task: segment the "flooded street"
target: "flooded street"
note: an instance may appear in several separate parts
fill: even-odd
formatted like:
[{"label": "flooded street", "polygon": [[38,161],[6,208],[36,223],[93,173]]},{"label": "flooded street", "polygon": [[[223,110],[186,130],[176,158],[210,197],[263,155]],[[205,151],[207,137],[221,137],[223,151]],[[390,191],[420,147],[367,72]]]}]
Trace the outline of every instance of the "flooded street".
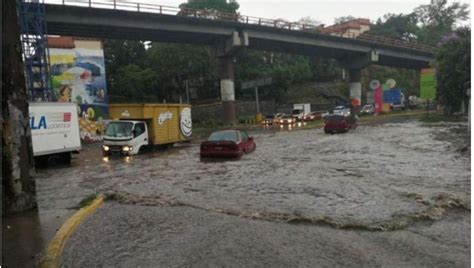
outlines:
[{"label": "flooded street", "polygon": [[93,193],[105,194],[109,201],[82,224],[69,240],[63,256],[63,267],[108,266],[181,266],[186,265],[209,266],[330,266],[339,265],[448,266],[467,267],[470,262],[470,150],[462,130],[468,126],[457,123],[446,123],[427,126],[415,120],[396,123],[362,125],[355,132],[339,135],[325,135],[321,129],[252,132],[257,145],[256,151],[236,161],[200,161],[198,143],[178,145],[171,149],[152,152],[128,158],[102,158],[98,147],[90,147],[69,167],[41,170],[37,172],[37,187],[40,212],[61,208],[66,211],[77,206],[80,200]]}]

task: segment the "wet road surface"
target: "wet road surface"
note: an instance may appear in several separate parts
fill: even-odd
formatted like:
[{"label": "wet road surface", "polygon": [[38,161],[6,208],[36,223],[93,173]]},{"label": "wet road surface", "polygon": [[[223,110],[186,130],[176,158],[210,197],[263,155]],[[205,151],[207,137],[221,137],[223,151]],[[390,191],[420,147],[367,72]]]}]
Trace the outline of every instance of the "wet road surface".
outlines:
[{"label": "wet road surface", "polygon": [[337,229],[322,225],[295,224],[247,219],[213,212],[204,213],[199,209],[183,207],[140,206],[108,202],[81,225],[68,243],[63,259],[63,267],[382,267],[469,267],[469,238],[470,214],[462,211],[454,212],[443,220],[434,222],[419,222],[403,230],[384,232],[376,232],[360,230]]},{"label": "wet road surface", "polygon": [[102,159],[98,147],[85,151],[70,167],[42,170],[38,172],[37,186],[40,211],[71,211],[85,197],[92,193],[106,194],[110,200],[82,224],[67,244],[63,260],[64,267],[103,266],[177,266],[186,265],[209,266],[330,266],[337,265],[452,266],[465,267],[470,263],[470,148],[466,153],[464,137],[455,131],[468,126],[457,124],[439,124],[428,127],[416,121],[403,122],[360,126],[355,132],[341,135],[325,135],[321,129],[259,132],[254,134],[258,150],[237,161],[199,161],[199,144],[180,145],[170,149],[127,158]]}]

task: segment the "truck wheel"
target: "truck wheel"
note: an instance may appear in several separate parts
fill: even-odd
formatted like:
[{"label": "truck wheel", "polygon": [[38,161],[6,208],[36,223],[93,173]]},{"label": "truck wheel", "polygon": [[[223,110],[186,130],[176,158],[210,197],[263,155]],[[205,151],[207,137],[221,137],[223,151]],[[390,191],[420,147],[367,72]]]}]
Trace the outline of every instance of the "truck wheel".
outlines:
[{"label": "truck wheel", "polygon": [[40,156],[34,157],[35,165],[37,167],[43,167],[47,166],[49,158],[49,156],[45,155],[47,156]]},{"label": "truck wheel", "polygon": [[71,159],[72,159],[71,153],[64,153],[62,156],[62,160],[63,160],[65,164],[69,164],[71,163]]}]

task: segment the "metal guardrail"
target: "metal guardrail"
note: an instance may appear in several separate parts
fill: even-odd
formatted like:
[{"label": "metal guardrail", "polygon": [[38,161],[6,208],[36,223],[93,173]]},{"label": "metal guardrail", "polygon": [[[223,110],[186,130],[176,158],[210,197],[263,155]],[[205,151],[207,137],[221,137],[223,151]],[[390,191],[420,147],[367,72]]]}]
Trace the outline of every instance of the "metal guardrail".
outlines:
[{"label": "metal guardrail", "polygon": [[[220,12],[213,10],[184,8],[162,5],[134,2],[128,2],[113,0],[106,1],[96,0],[44,0],[44,4],[51,4],[97,8],[131,11],[190,17],[200,18],[213,20],[228,21],[285,29],[299,31],[312,32],[316,33],[357,39],[379,44],[405,48],[428,52],[432,52],[433,48],[427,45],[389,38],[368,34],[351,35],[346,33],[331,32],[325,31],[323,25],[311,24],[307,23],[291,22],[280,19],[270,19],[231,13]],[[32,0],[22,0],[28,2]]]}]

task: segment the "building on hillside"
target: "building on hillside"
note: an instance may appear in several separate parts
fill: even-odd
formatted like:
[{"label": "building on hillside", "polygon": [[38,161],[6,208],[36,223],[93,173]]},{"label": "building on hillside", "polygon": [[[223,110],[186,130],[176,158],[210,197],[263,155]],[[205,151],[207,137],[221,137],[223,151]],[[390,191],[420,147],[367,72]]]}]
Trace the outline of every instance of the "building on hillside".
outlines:
[{"label": "building on hillside", "polygon": [[50,60],[50,69],[53,93],[58,102],[73,102],[77,103],[80,122],[80,131],[81,137],[84,141],[88,142],[101,141],[104,130],[103,120],[108,118],[108,93],[106,85],[106,81],[104,55],[102,43],[100,40],[84,38],[49,36],[48,41]]},{"label": "building on hillside", "polygon": [[365,32],[370,30],[370,19],[358,18],[341,23],[329,26],[321,30],[322,32],[338,36],[351,38],[355,38],[359,35]]}]

